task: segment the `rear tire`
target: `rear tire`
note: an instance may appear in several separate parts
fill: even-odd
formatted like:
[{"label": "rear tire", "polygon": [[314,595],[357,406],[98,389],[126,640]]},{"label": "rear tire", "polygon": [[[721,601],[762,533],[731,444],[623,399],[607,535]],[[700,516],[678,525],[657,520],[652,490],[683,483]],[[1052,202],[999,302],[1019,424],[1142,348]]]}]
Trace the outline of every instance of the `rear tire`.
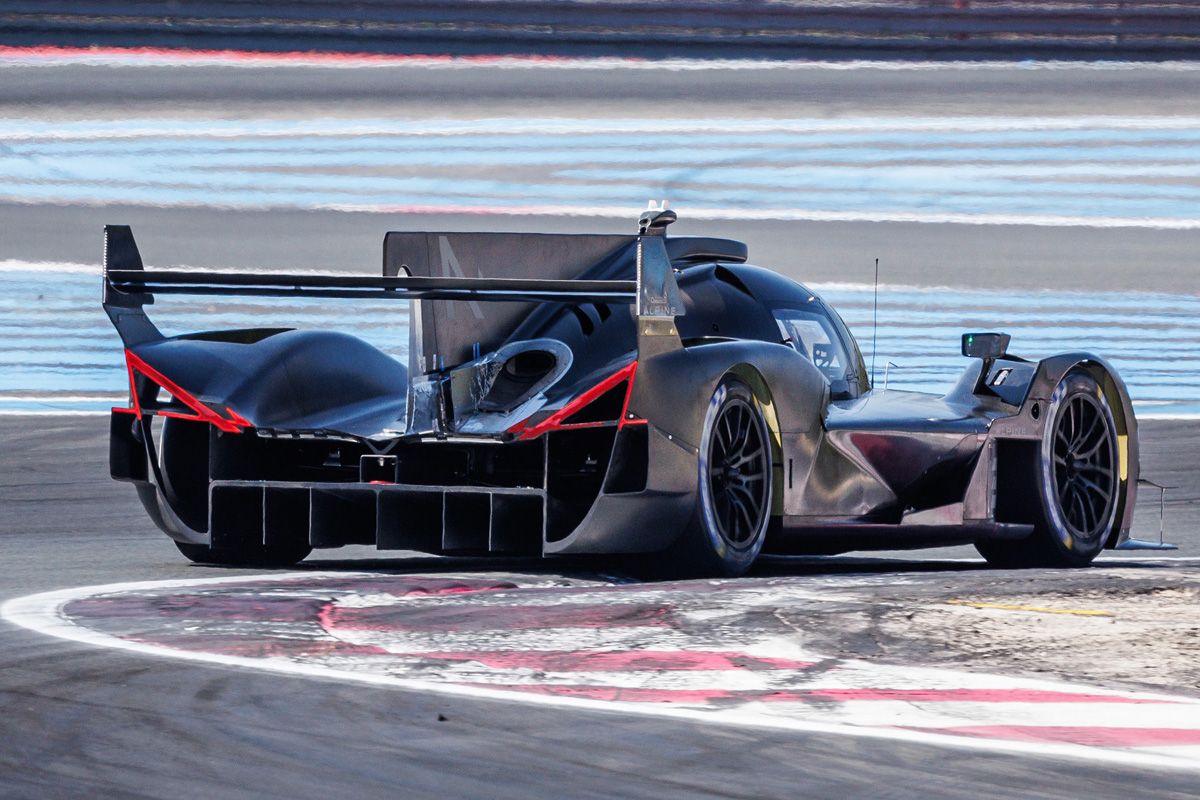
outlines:
[{"label": "rear tire", "polygon": [[[201,422],[168,418],[164,421],[160,442],[159,464],[163,480],[162,493],[175,517],[190,529],[201,535],[208,529],[208,457],[209,425]],[[180,552],[194,563],[233,566],[272,567],[292,566],[308,556],[313,548],[306,545],[269,546],[256,544],[234,550],[225,548],[215,549],[206,545],[174,541]]]},{"label": "rear tire", "polygon": [[288,567],[300,562],[311,553],[311,546],[262,546],[240,548],[236,550],[211,548],[206,545],[185,543],[176,541],[175,545],[184,556],[194,563],[228,566],[263,567]]},{"label": "rear tire", "polygon": [[1060,567],[1083,567],[1091,563],[1103,548],[1114,528],[1121,491],[1116,427],[1113,414],[1097,381],[1085,369],[1075,368],[1062,378],[1050,399],[1047,422],[1036,465],[1037,498],[1028,498],[1039,510],[1034,533],[1026,540],[976,543],[977,549],[992,566],[1011,568],[1037,566]]},{"label": "rear tire", "polygon": [[194,532],[203,533],[208,527],[209,439],[209,425],[204,422],[167,418],[163,422],[159,443],[159,465],[162,478],[162,494],[176,518]]},{"label": "rear tire", "polygon": [[761,552],[771,520],[772,496],[772,462],[770,433],[761,404],[747,385],[736,378],[727,377],[718,385],[708,405],[700,441],[696,513],[690,525],[668,556],[675,569],[691,575],[738,577],[749,570]]}]

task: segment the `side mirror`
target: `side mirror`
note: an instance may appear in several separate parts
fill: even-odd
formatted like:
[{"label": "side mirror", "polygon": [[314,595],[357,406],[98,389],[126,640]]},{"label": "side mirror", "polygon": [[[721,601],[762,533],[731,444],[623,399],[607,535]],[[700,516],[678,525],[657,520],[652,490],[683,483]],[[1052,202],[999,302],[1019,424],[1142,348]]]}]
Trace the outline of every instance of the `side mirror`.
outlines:
[{"label": "side mirror", "polygon": [[962,338],[961,351],[963,356],[988,360],[1005,357],[1011,338],[1009,334],[987,332],[985,333],[963,333]]}]

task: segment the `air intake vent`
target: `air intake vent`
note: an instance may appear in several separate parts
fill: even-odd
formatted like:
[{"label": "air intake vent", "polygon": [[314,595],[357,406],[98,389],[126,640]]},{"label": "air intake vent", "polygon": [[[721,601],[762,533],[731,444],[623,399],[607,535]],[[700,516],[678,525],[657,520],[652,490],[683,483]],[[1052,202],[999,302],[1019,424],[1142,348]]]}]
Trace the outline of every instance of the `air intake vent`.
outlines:
[{"label": "air intake vent", "polygon": [[741,279],[733,272],[727,268],[719,266],[714,269],[714,277],[753,298],[753,294]]},{"label": "air intake vent", "polygon": [[563,425],[569,425],[599,422],[614,422],[618,420],[623,412],[629,387],[629,381],[625,380],[610,388],[590,403],[563,421]]},{"label": "air intake vent", "polygon": [[558,353],[531,345],[528,349],[518,350],[504,360],[486,394],[477,404],[478,411],[505,413],[518,406],[544,387],[548,380],[560,365]]}]

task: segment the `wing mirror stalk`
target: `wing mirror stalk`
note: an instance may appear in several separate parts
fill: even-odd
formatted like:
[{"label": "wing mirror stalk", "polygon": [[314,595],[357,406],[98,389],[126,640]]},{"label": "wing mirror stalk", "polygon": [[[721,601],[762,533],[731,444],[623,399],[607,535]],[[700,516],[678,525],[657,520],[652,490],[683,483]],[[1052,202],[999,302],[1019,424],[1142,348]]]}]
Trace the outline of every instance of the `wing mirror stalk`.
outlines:
[{"label": "wing mirror stalk", "polygon": [[989,374],[994,363],[997,359],[1006,357],[1008,348],[1011,338],[1010,334],[994,332],[962,333],[961,348],[962,355],[966,357],[982,359],[983,363],[975,389],[975,394],[996,394],[987,384]]}]

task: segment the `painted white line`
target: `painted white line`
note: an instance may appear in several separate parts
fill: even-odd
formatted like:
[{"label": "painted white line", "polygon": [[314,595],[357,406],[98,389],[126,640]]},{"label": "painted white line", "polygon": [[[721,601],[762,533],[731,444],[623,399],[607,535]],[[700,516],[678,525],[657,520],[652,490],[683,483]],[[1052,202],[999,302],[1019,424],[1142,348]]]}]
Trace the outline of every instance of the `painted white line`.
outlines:
[{"label": "painted white line", "polygon": [[99,120],[56,125],[37,118],[7,119],[0,141],[42,141],[145,138],[230,139],[254,138],[388,136],[405,137],[473,135],[683,134],[714,133],[730,136],[747,134],[866,133],[882,137],[890,133],[1089,132],[1097,129],[1133,131],[1192,131],[1200,128],[1200,116],[1152,116],[1140,117],[1091,115],[1066,117],[849,117],[832,119],[810,118],[643,118],[548,117],[542,118],[484,117],[463,119],[400,118],[320,121],[264,119],[214,122],[143,120],[132,119],[113,124]]},{"label": "painted white line", "polygon": [[[14,259],[0,260],[0,273],[25,272],[56,274],[85,274],[100,277],[102,269],[102,264],[87,264],[70,262],[26,261]],[[185,272],[191,271],[222,274],[245,274],[248,270],[258,274],[278,274],[337,277],[347,275],[347,271],[311,269],[266,270],[231,267],[199,267],[183,264],[172,264],[170,269]]]},{"label": "painted white line", "polygon": [[1123,556],[1113,555],[1102,555],[1096,561],[1114,565],[1118,565],[1131,561],[1155,563],[1159,562],[1176,563],[1200,563],[1200,557],[1192,556],[1171,556],[1137,555],[1141,553],[1149,553],[1154,551],[1121,551],[1127,554]]},{"label": "painted white line", "polygon": [[[1073,289],[1034,289],[1035,296],[1071,297],[1087,298],[1095,302],[1100,298],[1121,303],[1135,298],[1158,299],[1168,296],[1185,303],[1191,308],[1196,299],[1195,295],[1143,290],[1105,290],[1089,291]],[[924,285],[881,282],[878,286],[882,301],[890,299],[881,295],[893,292],[922,294],[935,296],[943,293],[988,295],[993,294],[1009,294],[1009,290],[992,286],[956,286],[945,284],[934,284]],[[803,281],[804,285],[820,292],[850,292],[869,294],[874,288],[873,284],[850,281]],[[870,302],[870,296],[862,298],[864,302]]]},{"label": "painted white line", "polygon": [[[792,208],[689,208],[687,219],[711,221],[875,222],[1053,227],[1076,227],[1106,229],[1200,230],[1200,218],[1190,219],[1162,217],[1106,217],[918,212],[834,212],[816,209]],[[303,209],[357,213],[400,215],[513,216],[587,217],[629,220],[631,205],[554,205],[546,204],[511,206],[473,204],[469,205],[411,205],[315,202],[310,204],[258,202],[222,204],[221,209],[262,211]],[[22,195],[0,196],[0,201],[17,205],[55,205],[98,208],[110,205],[108,201],[79,197],[67,202],[39,200]],[[203,202],[183,200],[155,202],[155,208],[190,208],[210,210],[214,206]]]},{"label": "painted white line", "polygon": [[[853,553],[834,556],[776,556],[772,558],[779,559],[797,558],[829,560],[836,563],[837,559],[862,559],[892,561],[900,563],[929,562],[969,563],[983,565],[987,562],[981,557],[935,557],[926,555],[922,556],[920,551],[914,551],[911,557],[888,555],[881,554],[874,551],[853,551]],[[1106,554],[1112,552],[1107,550],[1105,554],[1098,557],[1095,561],[1113,565],[1127,565],[1131,562],[1142,563],[1168,562],[1173,563],[1191,563],[1200,562],[1200,556],[1166,556],[1150,555],[1153,551],[1122,551],[1125,555]]]},{"label": "painted white line", "polygon": [[[222,578],[126,583],[65,589],[12,599],[0,606],[0,617],[25,629],[75,642],[152,656],[331,680],[346,681],[469,698],[579,710],[591,710],[705,723],[803,733],[835,734],[1025,756],[1069,758],[1114,765],[1196,771],[1200,764],[1166,754],[1090,748],[1078,745],[973,739],[924,732],[893,729],[863,729],[851,725],[766,716],[737,709],[706,711],[686,708],[654,707],[625,702],[600,701],[545,695],[524,695],[502,690],[439,683],[297,663],[280,658],[260,659],[190,651],[182,651],[125,640],[75,625],[63,616],[63,606],[72,601],[104,593],[176,588],[255,581],[282,581],[305,578],[368,576],[372,573],[297,572],[263,576],[231,576]],[[921,670],[944,677],[945,670]],[[1172,702],[1194,702],[1183,698],[1169,697]]]},{"label": "painted white line", "polygon": [[742,58],[707,59],[689,58],[648,59],[623,57],[522,56],[448,56],[245,51],[233,50],[190,50],[159,48],[0,47],[0,66],[45,67],[72,65],[151,67],[202,66],[257,68],[398,69],[447,70],[502,69],[573,71],[581,70],[675,72],[752,71],[1003,72],[1078,71],[1087,72],[1196,72],[1200,66],[1193,61],[1145,61],[991,60],[971,61],[869,60],[863,59],[839,61],[808,59],[773,60]]},{"label": "painted white line", "polygon": [[[1053,227],[1120,228],[1179,230],[1200,230],[1200,218],[1075,216],[1068,215],[916,212],[899,211],[841,212],[803,208],[697,208],[688,209],[687,219],[714,221],[804,221],[827,222],[875,222]],[[350,203],[314,203],[310,208],[346,212],[408,214],[531,216],[572,216],[629,219],[629,206],[557,205],[497,206],[493,205],[423,205],[415,206]],[[21,202],[20,198],[4,198],[10,202]]]},{"label": "painted white line", "polygon": [[99,278],[102,267],[98,264],[86,264],[67,262],[26,261],[11,259],[1,259],[0,264],[0,273],[11,272],[33,272],[83,274],[93,275]]},{"label": "painted white line", "polygon": [[124,394],[102,395],[63,395],[59,394],[37,395],[12,395],[0,393],[0,403],[9,402],[52,403],[77,403],[81,402],[124,403],[128,401],[128,396]]},{"label": "painted white line", "polygon": [[76,417],[107,416],[111,413],[107,411],[85,410],[26,410],[0,409],[0,416],[9,417],[41,416],[50,417]]}]

